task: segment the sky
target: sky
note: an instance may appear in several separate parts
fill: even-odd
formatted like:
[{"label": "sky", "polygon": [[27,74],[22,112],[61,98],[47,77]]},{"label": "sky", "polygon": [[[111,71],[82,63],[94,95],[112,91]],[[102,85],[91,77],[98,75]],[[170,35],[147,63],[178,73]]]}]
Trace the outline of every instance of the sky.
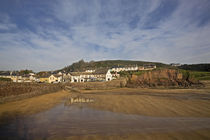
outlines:
[{"label": "sky", "polygon": [[210,63],[210,0],[0,0],[0,70],[10,70],[31,69],[35,71],[50,70],[60,69],[82,59],[86,61],[110,60],[118,59],[128,60],[151,61],[155,62],[191,64],[192,63]]}]

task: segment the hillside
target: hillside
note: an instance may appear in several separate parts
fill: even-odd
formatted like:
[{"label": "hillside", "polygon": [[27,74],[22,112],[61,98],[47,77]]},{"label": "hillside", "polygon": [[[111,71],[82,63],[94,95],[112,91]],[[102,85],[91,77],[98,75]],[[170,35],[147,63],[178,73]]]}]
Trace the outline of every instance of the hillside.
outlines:
[{"label": "hillside", "polygon": [[155,62],[136,61],[126,60],[112,60],[98,61],[94,61],[86,62],[83,60],[81,60],[77,62],[60,70],[57,71],[61,71],[70,72],[74,71],[78,72],[80,71],[84,71],[88,69],[101,69],[105,68],[120,67],[130,66],[134,66],[136,65],[141,66],[145,64],[154,64],[158,67],[169,67],[169,65],[161,63]]},{"label": "hillside", "polygon": [[190,64],[185,64],[181,66],[178,67],[178,68],[186,70],[197,71],[201,71],[210,72],[210,63],[205,63],[207,64],[194,64],[188,65]]}]

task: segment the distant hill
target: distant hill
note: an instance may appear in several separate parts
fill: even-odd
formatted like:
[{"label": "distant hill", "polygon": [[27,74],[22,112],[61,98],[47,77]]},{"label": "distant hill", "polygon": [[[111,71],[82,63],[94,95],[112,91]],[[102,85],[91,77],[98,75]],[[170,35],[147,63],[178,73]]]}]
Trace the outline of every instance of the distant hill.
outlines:
[{"label": "distant hill", "polygon": [[207,64],[190,64],[192,65],[186,64],[182,65],[178,67],[178,68],[186,70],[197,71],[201,71],[210,72],[210,63],[205,63]]},{"label": "distant hill", "polygon": [[94,61],[86,62],[83,60],[81,60],[77,62],[60,70],[57,71],[73,72],[74,71],[79,72],[84,71],[88,69],[102,69],[116,67],[134,66],[138,65],[139,66],[143,66],[145,64],[154,64],[158,67],[169,67],[169,65],[157,62],[151,62],[139,61],[123,60],[112,60],[98,61]]},{"label": "distant hill", "polygon": [[[29,70],[25,69],[27,70],[23,70],[17,71],[18,70],[14,71],[0,71],[0,75],[11,75],[9,74],[15,75],[19,75],[23,76],[28,74],[31,73],[35,73],[31,70]],[[11,74],[11,72],[12,72],[12,73]]]}]

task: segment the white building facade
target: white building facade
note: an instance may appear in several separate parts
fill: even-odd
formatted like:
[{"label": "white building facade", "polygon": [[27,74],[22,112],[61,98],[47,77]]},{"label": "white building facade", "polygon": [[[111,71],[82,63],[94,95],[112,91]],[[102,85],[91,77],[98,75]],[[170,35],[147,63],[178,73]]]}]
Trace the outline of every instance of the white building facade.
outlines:
[{"label": "white building facade", "polygon": [[85,72],[87,73],[82,72],[84,73],[80,72],[82,73],[76,72],[78,73],[72,73],[71,76],[71,80],[72,84],[74,82],[83,82],[98,81],[111,81],[112,79],[112,73],[111,75],[110,70],[109,70],[105,73],[93,73]]}]

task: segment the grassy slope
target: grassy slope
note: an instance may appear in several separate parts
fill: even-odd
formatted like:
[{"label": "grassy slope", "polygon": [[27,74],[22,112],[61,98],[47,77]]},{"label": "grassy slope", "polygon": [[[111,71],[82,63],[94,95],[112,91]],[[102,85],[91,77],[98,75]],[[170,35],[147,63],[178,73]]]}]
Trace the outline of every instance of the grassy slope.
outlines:
[{"label": "grassy slope", "polygon": [[196,71],[192,71],[189,73],[191,73],[193,77],[199,80],[210,80],[210,72],[206,72]]},{"label": "grassy slope", "polygon": [[161,63],[155,62],[136,61],[126,60],[106,60],[104,61],[97,61],[87,62],[81,61],[74,63],[73,64],[62,69],[63,70],[67,71],[65,72],[74,71],[83,71],[87,69],[92,69],[105,68],[109,68],[121,66],[134,66],[136,65],[141,66],[145,64],[154,64],[158,67],[169,67],[169,65]]},{"label": "grassy slope", "polygon": [[189,76],[198,80],[210,80],[210,72],[198,71],[184,70],[180,69],[180,73],[181,72],[185,75],[186,74],[188,74],[191,75]]}]

